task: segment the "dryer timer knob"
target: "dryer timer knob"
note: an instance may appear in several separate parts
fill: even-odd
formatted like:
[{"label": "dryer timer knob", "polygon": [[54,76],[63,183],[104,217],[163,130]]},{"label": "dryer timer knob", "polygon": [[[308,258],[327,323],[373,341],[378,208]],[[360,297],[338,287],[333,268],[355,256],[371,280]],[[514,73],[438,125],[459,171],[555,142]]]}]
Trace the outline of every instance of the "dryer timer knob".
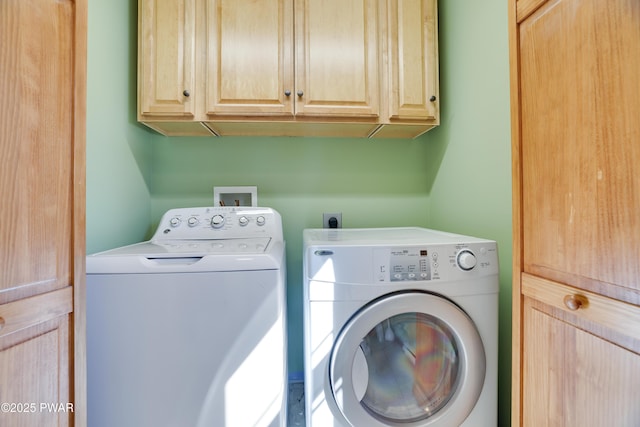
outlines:
[{"label": "dryer timer knob", "polygon": [[457,258],[457,264],[462,270],[469,271],[473,269],[476,266],[477,262],[475,255],[471,251],[467,250],[463,250],[458,253]]}]

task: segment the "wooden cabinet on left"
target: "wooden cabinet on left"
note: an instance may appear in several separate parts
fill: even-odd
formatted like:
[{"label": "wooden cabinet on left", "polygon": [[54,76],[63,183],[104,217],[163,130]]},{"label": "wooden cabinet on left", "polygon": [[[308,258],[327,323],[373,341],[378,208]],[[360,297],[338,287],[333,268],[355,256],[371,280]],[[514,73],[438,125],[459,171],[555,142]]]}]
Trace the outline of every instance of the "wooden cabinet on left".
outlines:
[{"label": "wooden cabinet on left", "polygon": [[87,0],[7,0],[0,3],[0,156],[3,162],[0,171],[1,216],[0,229],[0,405],[0,425],[4,427],[86,426],[85,311],[85,134]]}]

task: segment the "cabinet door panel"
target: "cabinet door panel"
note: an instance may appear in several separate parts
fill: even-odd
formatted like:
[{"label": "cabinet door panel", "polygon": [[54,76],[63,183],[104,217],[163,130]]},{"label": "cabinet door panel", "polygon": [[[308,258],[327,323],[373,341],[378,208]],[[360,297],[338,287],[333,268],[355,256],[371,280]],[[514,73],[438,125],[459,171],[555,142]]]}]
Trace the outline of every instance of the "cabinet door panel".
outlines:
[{"label": "cabinet door panel", "polygon": [[177,0],[173,1],[157,0],[141,0],[139,4],[139,53],[138,90],[139,113],[143,116],[184,116],[190,118],[194,116],[195,100],[198,96],[195,79],[195,0]]},{"label": "cabinet door panel", "polygon": [[640,78],[640,4],[635,0],[557,0],[544,5],[521,24],[519,36],[521,55],[521,104],[524,270],[539,275],[636,303],[640,301],[640,215],[640,181],[637,176],[637,166],[640,162]]},{"label": "cabinet door panel", "polygon": [[208,60],[206,81],[207,87],[207,98],[206,107],[208,115],[246,114],[255,115],[293,115],[293,4],[291,0],[210,0],[207,4]]},{"label": "cabinet door panel", "polygon": [[9,385],[2,388],[2,404],[16,405],[0,412],[0,425],[32,427],[52,426],[61,427],[71,426],[74,413],[78,408],[74,407],[70,389],[68,373],[72,368],[69,350],[69,332],[70,316],[66,315],[8,336],[0,336],[0,378],[11,378]]},{"label": "cabinet door panel", "polygon": [[534,300],[525,297],[523,316],[523,391],[523,427],[558,426],[609,426],[630,427],[640,425],[640,408],[637,404],[637,397],[640,393],[640,383],[634,373],[640,372],[640,357],[635,353],[582,330],[547,313],[543,305],[536,305]]},{"label": "cabinet door panel", "polygon": [[388,10],[389,16],[389,63],[390,89],[389,94],[390,104],[389,115],[391,119],[420,120],[437,120],[439,100],[438,85],[437,20],[437,2],[429,0],[391,0]]},{"label": "cabinet door panel", "polygon": [[21,2],[15,1],[3,2],[0,12],[0,93],[0,152],[3,163],[0,173],[0,193],[2,197],[0,231],[0,304],[15,299],[68,286],[71,280],[69,257],[72,250],[69,237],[73,229],[73,182],[70,173],[73,167],[74,133],[74,110],[70,107],[74,101],[74,68],[73,42],[74,8],[71,2],[37,1]]},{"label": "cabinet door panel", "polygon": [[378,96],[379,91],[378,70],[379,45],[378,38],[379,31],[377,1],[373,0],[296,0],[296,115],[355,116],[377,117],[379,113]]}]

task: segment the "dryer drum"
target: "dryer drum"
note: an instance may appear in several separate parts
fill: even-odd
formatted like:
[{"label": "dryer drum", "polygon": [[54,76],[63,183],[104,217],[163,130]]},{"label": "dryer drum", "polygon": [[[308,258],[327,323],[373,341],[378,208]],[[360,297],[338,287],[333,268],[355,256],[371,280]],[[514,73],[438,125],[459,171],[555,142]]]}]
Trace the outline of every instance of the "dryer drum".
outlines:
[{"label": "dryer drum", "polygon": [[485,352],[478,332],[469,316],[454,303],[438,295],[416,291],[410,291],[386,295],[365,306],[349,320],[336,339],[329,364],[329,378],[336,403],[347,420],[354,425],[360,425],[368,419],[375,420],[382,425],[395,425],[401,423],[408,426],[439,425],[459,425],[473,409],[482,389],[485,370]]},{"label": "dryer drum", "polygon": [[365,337],[360,344],[360,348],[365,358],[368,368],[368,381],[366,391],[360,401],[364,408],[374,416],[391,421],[418,421],[438,412],[449,400],[457,388],[460,369],[457,346],[454,335],[449,326],[440,320],[428,314],[416,312],[398,314],[378,324]]}]

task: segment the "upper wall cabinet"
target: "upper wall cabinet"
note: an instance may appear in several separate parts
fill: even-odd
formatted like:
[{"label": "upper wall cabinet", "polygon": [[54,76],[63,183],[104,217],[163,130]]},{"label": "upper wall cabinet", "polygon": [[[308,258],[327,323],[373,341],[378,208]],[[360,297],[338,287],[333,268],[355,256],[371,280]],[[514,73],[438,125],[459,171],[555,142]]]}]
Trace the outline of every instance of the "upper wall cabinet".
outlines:
[{"label": "upper wall cabinet", "polygon": [[164,134],[171,135],[211,135],[210,131],[196,120],[196,102],[200,94],[196,87],[195,43],[196,39],[196,0],[167,1],[157,0],[144,0],[139,2],[138,73],[138,121],[145,121],[147,125]]},{"label": "upper wall cabinet", "polygon": [[384,112],[382,123],[388,123],[376,131],[375,137],[401,137],[412,138],[434,127],[439,124],[439,100],[437,2],[426,0],[387,0],[385,46],[384,51],[388,58],[385,65],[382,93]]},{"label": "upper wall cabinet", "polygon": [[378,28],[377,4],[372,0],[364,0],[345,2],[341,0],[319,1],[297,1],[295,9],[297,26],[294,27],[294,4],[289,0],[269,0],[258,2],[251,0],[210,0],[207,6],[207,116],[215,120],[217,115],[238,115],[331,116],[335,117],[352,116],[378,117]]},{"label": "upper wall cabinet", "polygon": [[157,0],[139,0],[139,120],[164,135],[221,135],[384,137],[415,137],[437,125],[439,121],[437,58],[437,13],[435,0],[355,0],[347,2],[340,0],[185,0],[168,3]]}]

